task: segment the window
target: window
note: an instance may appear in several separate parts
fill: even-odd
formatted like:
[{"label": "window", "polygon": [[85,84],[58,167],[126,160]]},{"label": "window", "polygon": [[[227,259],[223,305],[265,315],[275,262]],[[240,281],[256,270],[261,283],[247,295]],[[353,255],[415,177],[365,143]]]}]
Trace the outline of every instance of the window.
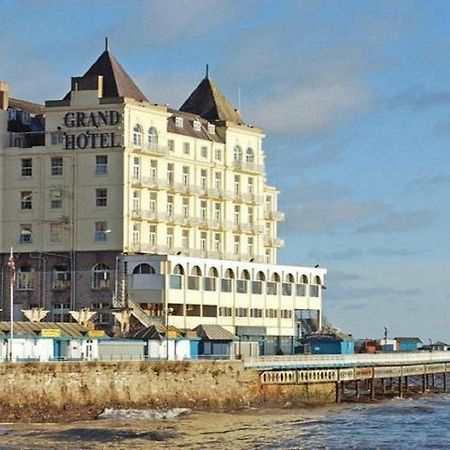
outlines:
[{"label": "window", "polygon": [[133,245],[139,245],[140,241],[140,226],[139,224],[135,224],[133,225],[132,234],[132,241]]},{"label": "window", "polygon": [[148,132],[148,140],[149,148],[154,148],[157,146],[158,142],[158,134],[156,128],[152,127],[151,127]]},{"label": "window", "polygon": [[235,175],[234,178],[234,191],[236,195],[239,195],[240,193],[240,177],[239,175]]},{"label": "window", "polygon": [[187,155],[190,154],[190,143],[186,142],[184,142],[183,145],[183,153]]},{"label": "window", "polygon": [[50,234],[49,239],[51,243],[60,243],[62,242],[63,232],[63,225],[60,223],[50,223]]},{"label": "window", "polygon": [[248,255],[251,256],[253,256],[254,241],[253,237],[248,237],[247,244]]},{"label": "window", "polygon": [[183,118],[181,117],[175,117],[175,126],[178,127],[183,127]]},{"label": "window", "polygon": [[171,140],[168,140],[167,144],[169,152],[174,152],[175,150],[175,141],[173,139],[169,139]]},{"label": "window", "polygon": [[21,175],[24,177],[31,177],[32,175],[32,159],[30,158],[23,158],[25,159],[21,159]]},{"label": "window", "polygon": [[174,206],[173,201],[174,203],[174,198],[172,195],[168,195],[167,198],[166,212],[168,220],[173,218]]},{"label": "window", "polygon": [[206,190],[207,188],[207,171],[206,169],[202,169],[201,171],[200,182],[201,188],[202,190]]},{"label": "window", "polygon": [[214,219],[216,222],[220,222],[221,218],[221,203],[215,203],[214,206]]},{"label": "window", "polygon": [[57,290],[62,290],[66,289],[70,287],[70,271],[66,265],[54,265],[52,273],[52,289]]},{"label": "window", "polygon": [[203,200],[200,203],[200,217],[202,221],[208,220],[207,219],[207,202]]},{"label": "window", "polygon": [[206,146],[202,146],[201,149],[201,157],[203,158],[207,158],[208,156],[208,148]]},{"label": "window", "polygon": [[291,319],[292,317],[292,311],[290,310],[281,310],[280,313],[280,317],[283,319]]},{"label": "window", "polygon": [[263,310],[258,308],[254,308],[250,309],[250,317],[255,318],[262,318],[263,314]]},{"label": "window", "polygon": [[54,176],[62,176],[63,174],[63,158],[61,157],[52,157],[51,160],[51,175]]},{"label": "window", "polygon": [[230,307],[219,307],[219,316],[226,317],[232,317],[232,308]]},{"label": "window", "polygon": [[174,181],[174,165],[173,163],[169,163],[167,166],[167,179],[168,183],[172,185]]},{"label": "window", "polygon": [[310,288],[310,296],[313,297],[319,297],[319,286],[317,285],[311,285]]},{"label": "window", "polygon": [[156,237],[157,229],[155,225],[150,225],[149,230],[149,242],[152,246],[156,245]]},{"label": "window", "polygon": [[109,288],[110,284],[110,274],[109,267],[105,264],[99,263],[94,265],[92,269],[92,289],[104,289]]},{"label": "window", "polygon": [[16,289],[19,290],[33,290],[33,271],[31,267],[32,266],[22,266],[17,269],[16,278]]},{"label": "window", "polygon": [[172,249],[174,245],[174,230],[172,227],[168,227],[167,230],[167,237],[166,235],[167,247],[170,249]]},{"label": "window", "polygon": [[51,138],[51,145],[56,145],[61,143],[62,141],[62,135],[61,131],[57,131],[59,132],[51,132],[50,136]]},{"label": "window", "polygon": [[182,231],[182,247],[184,251],[187,251],[189,248],[189,230],[185,229],[183,230]]},{"label": "window", "polygon": [[252,148],[248,148],[246,152],[246,162],[254,162],[254,152]]},{"label": "window", "polygon": [[109,230],[107,230],[107,222],[101,221],[103,222],[95,222],[95,229],[94,240],[97,241],[107,241],[107,235]]},{"label": "window", "polygon": [[191,276],[188,277],[188,289],[191,290],[199,290],[200,286],[200,278],[202,274],[200,269],[198,266],[194,266],[191,271]]},{"label": "window", "polygon": [[103,175],[107,174],[108,168],[108,156],[106,155],[96,155],[95,174],[98,175]]},{"label": "window", "polygon": [[62,208],[62,194],[61,190],[51,190],[50,193],[50,208],[53,209],[58,209]]},{"label": "window", "polygon": [[248,309],[246,308],[236,308],[236,317],[240,317],[243,318],[248,317]]},{"label": "window", "polygon": [[277,318],[278,316],[278,310],[274,309],[266,309],[265,314],[266,318]]},{"label": "window", "polygon": [[32,191],[21,191],[21,209],[24,210],[31,210],[32,208]]},{"label": "window", "polygon": [[135,190],[133,193],[132,206],[133,210],[140,210],[140,191]]},{"label": "window", "polygon": [[240,146],[236,146],[234,149],[233,156],[233,160],[236,162],[240,162],[242,158],[242,150]]},{"label": "window", "polygon": [[205,232],[201,232],[200,239],[200,248],[202,253],[205,253],[207,250],[207,233]]},{"label": "window", "polygon": [[214,236],[214,250],[218,252],[222,251],[221,250],[221,240],[220,235],[219,233],[215,233]]},{"label": "window", "polygon": [[291,296],[292,294],[292,284],[290,283],[282,283],[282,295],[285,296]]},{"label": "window", "polygon": [[253,192],[254,194],[254,179],[253,177],[249,177],[248,180],[248,192],[252,194]]},{"label": "window", "polygon": [[208,133],[213,134],[215,133],[215,125],[213,124],[208,124]]},{"label": "window", "polygon": [[140,178],[140,158],[138,157],[134,157],[133,160],[133,178],[139,180]]},{"label": "window", "polygon": [[214,175],[214,185],[216,189],[220,190],[222,187],[222,179],[221,174],[220,172],[216,172]]},{"label": "window", "polygon": [[156,213],[157,197],[157,193],[155,192],[150,192],[150,198],[149,205],[150,213]]},{"label": "window", "polygon": [[142,129],[140,125],[135,125],[134,129],[133,130],[133,146],[136,147],[140,148],[142,145]]},{"label": "window", "polygon": [[267,282],[266,287],[267,296],[268,295],[276,295],[277,293],[277,283],[275,282]]},{"label": "window", "polygon": [[170,288],[173,289],[181,289],[182,287],[182,283],[184,272],[184,268],[180,265],[178,264],[174,267],[172,275],[170,277]]},{"label": "window", "polygon": [[221,279],[221,292],[225,292],[229,293],[232,292],[232,283],[234,278],[234,274],[232,270],[231,269],[227,269],[224,274],[224,278]]},{"label": "window", "polygon": [[240,253],[240,237],[238,236],[234,236],[234,254],[237,255]]},{"label": "window", "polygon": [[189,185],[190,173],[190,168],[186,166],[183,166],[183,182],[184,186],[188,186]]},{"label": "window", "polygon": [[138,265],[133,269],[133,273],[134,275],[149,274],[155,274],[156,272],[154,268],[154,267],[149,264],[143,263],[142,263]]},{"label": "window", "polygon": [[251,285],[252,293],[253,294],[261,295],[262,293],[262,282],[260,281],[252,281]]},{"label": "window", "polygon": [[248,207],[248,223],[251,225],[253,225],[254,221],[254,211],[253,207]]},{"label": "window", "polygon": [[185,197],[183,197],[182,200],[182,210],[183,218],[188,219],[189,217],[189,198]]},{"label": "window", "polygon": [[20,229],[19,242],[22,244],[27,244],[32,243],[32,225],[30,224],[22,224],[21,226],[20,224]]},{"label": "window", "polygon": [[239,225],[240,223],[240,207],[239,205],[235,205],[234,208],[234,223],[235,225]]},{"label": "window", "polygon": [[98,188],[95,190],[96,200],[96,206],[99,207],[106,207],[107,205],[107,189],[105,188]]},{"label": "window", "polygon": [[157,180],[157,161],[155,160],[151,160],[150,163],[150,174],[151,182],[156,182]]},{"label": "window", "polygon": [[236,292],[242,294],[244,294],[248,292],[248,284],[247,280],[243,280],[239,279],[236,282]]},{"label": "window", "polygon": [[198,132],[201,131],[201,122],[197,120],[194,120],[193,123],[193,130]]},{"label": "window", "polygon": [[215,150],[215,160],[220,161],[222,160],[222,150],[217,148]]}]

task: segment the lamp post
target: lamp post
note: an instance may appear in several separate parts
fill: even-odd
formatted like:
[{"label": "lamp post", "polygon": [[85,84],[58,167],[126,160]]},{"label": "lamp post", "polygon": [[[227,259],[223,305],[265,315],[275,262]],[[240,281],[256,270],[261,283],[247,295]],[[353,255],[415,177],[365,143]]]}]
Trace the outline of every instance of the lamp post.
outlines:
[{"label": "lamp post", "polygon": [[15,264],[14,259],[13,253],[13,249],[11,246],[10,255],[8,262],[8,266],[10,269],[10,328],[9,351],[9,361],[12,362],[13,360],[13,341],[14,337],[13,333],[14,321],[13,309],[14,305],[14,285],[16,274]]}]

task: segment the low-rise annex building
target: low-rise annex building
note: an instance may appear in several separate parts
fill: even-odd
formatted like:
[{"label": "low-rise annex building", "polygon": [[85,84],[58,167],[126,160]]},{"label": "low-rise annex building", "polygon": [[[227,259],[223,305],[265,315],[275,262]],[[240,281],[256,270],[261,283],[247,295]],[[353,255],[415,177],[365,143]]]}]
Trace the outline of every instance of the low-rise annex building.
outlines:
[{"label": "low-rise annex building", "polygon": [[[325,269],[277,266],[277,249],[285,244],[278,238],[277,225],[285,217],[277,208],[278,191],[267,183],[262,130],[245,123],[208,74],[178,110],[150,102],[107,48],[83,76],[72,78],[70,91],[60,100],[47,101],[44,106],[9,98],[9,85],[0,81],[0,205],[1,295],[4,320],[9,317],[9,278],[7,260],[11,246],[17,255],[16,266],[14,317],[20,321],[23,309],[40,307],[50,310],[52,321],[71,321],[69,311],[91,306],[97,313],[95,319],[98,327],[110,329],[113,319],[111,307],[130,307],[134,317],[146,326],[162,314],[167,324],[192,328],[201,324],[221,324],[239,336],[274,337],[279,347],[281,335],[292,341],[308,325],[320,326],[322,291]],[[180,276],[181,288],[173,285],[176,276]],[[149,275],[144,270],[156,270]]]}]

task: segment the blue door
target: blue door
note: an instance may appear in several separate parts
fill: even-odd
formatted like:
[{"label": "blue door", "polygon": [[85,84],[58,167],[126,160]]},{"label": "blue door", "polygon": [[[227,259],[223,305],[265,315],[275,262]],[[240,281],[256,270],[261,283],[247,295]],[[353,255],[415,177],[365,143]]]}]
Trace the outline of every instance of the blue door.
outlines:
[{"label": "blue door", "polygon": [[57,359],[61,358],[61,341],[56,339],[53,342],[53,356],[56,360]]}]

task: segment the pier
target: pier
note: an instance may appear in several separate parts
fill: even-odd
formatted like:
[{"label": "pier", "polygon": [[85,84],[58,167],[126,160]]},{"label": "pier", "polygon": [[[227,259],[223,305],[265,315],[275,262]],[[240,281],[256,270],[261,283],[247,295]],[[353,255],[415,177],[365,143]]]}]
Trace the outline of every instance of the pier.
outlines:
[{"label": "pier", "polygon": [[244,368],[260,371],[260,381],[262,385],[283,385],[296,384],[335,383],[336,402],[341,402],[349,391],[353,397],[359,398],[364,395],[369,396],[373,401],[378,394],[386,395],[390,393],[402,397],[409,391],[425,393],[429,390],[447,392],[447,375],[450,371],[450,352],[407,352],[399,353],[360,354],[350,355],[308,355],[252,357],[244,359]]}]

